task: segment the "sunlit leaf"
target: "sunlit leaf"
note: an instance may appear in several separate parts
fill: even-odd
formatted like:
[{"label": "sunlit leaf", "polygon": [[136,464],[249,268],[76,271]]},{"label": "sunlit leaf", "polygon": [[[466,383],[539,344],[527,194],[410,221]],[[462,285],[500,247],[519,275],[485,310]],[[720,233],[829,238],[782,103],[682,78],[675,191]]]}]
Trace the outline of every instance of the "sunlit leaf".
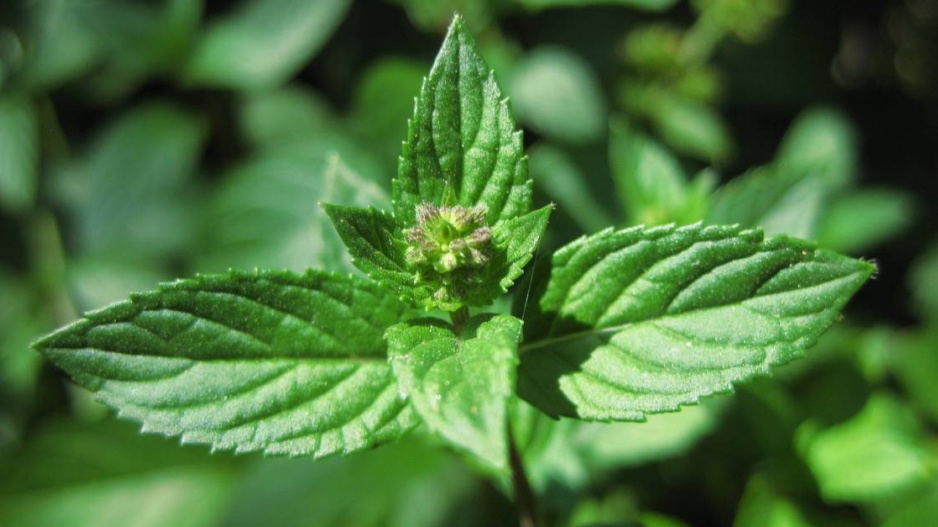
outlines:
[{"label": "sunlit leaf", "polygon": [[146,431],[181,437],[183,442],[211,444],[213,448],[321,457],[338,452],[352,452],[396,439],[417,423],[408,403],[400,398],[387,361],[383,332],[402,317],[403,305],[368,281],[311,271],[302,276],[286,272],[262,271],[209,275],[168,284],[155,291],[134,295],[130,300],[99,310],[35,343],[36,348],[122,416],[142,422]]}]

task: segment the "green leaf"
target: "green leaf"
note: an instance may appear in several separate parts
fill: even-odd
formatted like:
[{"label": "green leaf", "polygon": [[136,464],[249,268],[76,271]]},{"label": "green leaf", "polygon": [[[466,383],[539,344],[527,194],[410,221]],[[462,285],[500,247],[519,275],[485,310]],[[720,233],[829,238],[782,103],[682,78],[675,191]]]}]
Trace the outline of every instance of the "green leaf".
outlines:
[{"label": "green leaf", "polygon": [[529,51],[514,69],[509,86],[514,109],[518,120],[537,132],[558,141],[572,143],[584,143],[596,140],[603,135],[606,116],[606,105],[598,78],[587,63],[578,55],[564,48],[545,46]]},{"label": "green leaf", "polygon": [[[309,459],[266,459],[249,470],[228,512],[224,527],[432,527],[451,525],[454,509],[475,493],[480,483],[463,461],[413,434],[396,443],[349,457],[317,460]],[[471,511],[459,506],[461,525],[484,525],[483,511]]]},{"label": "green leaf", "polygon": [[316,92],[296,86],[287,86],[282,88],[258,93],[245,94],[239,108],[239,120],[243,133],[248,141],[255,146],[274,146],[284,141],[317,133],[322,134],[333,132],[339,127],[337,118],[327,100]]},{"label": "green leaf", "polygon": [[761,227],[768,235],[783,234],[804,238],[813,238],[818,226],[828,190],[820,175],[816,173],[802,174],[786,173],[771,165],[753,169],[723,186],[714,194],[707,218],[708,223],[732,224],[737,223],[747,227]]},{"label": "green leaf", "polygon": [[767,477],[758,474],[751,478],[747,484],[733,523],[733,527],[809,527],[813,524],[807,520],[796,503],[782,495],[774,489]]},{"label": "green leaf", "polygon": [[492,72],[486,67],[462,19],[456,16],[451,26],[429,75],[422,86],[404,144],[397,177],[393,185],[394,216],[403,228],[416,223],[415,206],[426,202],[437,205],[459,205],[470,207],[480,203],[487,207],[487,224],[491,225],[525,214],[531,206],[532,183],[527,174],[527,159],[523,156],[521,132],[516,130],[509,106]]},{"label": "green leaf", "polygon": [[37,185],[39,158],[39,125],[37,111],[29,97],[25,95],[12,93],[5,93],[0,96],[0,207],[13,212],[21,212],[30,207],[35,199]]},{"label": "green leaf", "polygon": [[815,173],[831,188],[840,188],[848,185],[856,178],[857,148],[855,135],[851,123],[839,112],[824,108],[814,108],[806,111],[800,115],[790,127],[776,155],[775,163],[782,173],[795,174]]},{"label": "green leaf", "polygon": [[[701,207],[691,203],[701,195],[708,193],[709,188],[692,193],[685,174],[677,159],[658,143],[640,132],[623,120],[617,119],[611,122],[609,146],[610,163],[621,200],[626,209],[630,224],[652,226],[673,223],[686,224],[701,220]],[[707,175],[699,181],[704,185],[712,185],[712,180]]]},{"label": "green leaf", "polygon": [[816,238],[820,245],[839,252],[858,254],[891,239],[905,230],[913,223],[915,212],[915,203],[911,195],[902,191],[885,188],[865,188],[834,199],[825,212],[818,226]]},{"label": "green leaf", "polygon": [[350,0],[320,0],[313,2],[301,0],[243,0],[237,9],[220,17],[211,23],[193,52],[185,73],[187,80],[195,85],[232,88],[243,90],[254,90],[281,84],[300,70],[326,42],[342,20],[350,4]]},{"label": "green leaf", "polygon": [[924,441],[923,433],[911,412],[891,396],[884,394],[874,394],[861,412],[851,420],[824,430],[817,430],[817,424],[809,421],[799,429],[797,439],[798,448],[817,480],[821,493],[825,500],[832,503],[873,501],[898,495],[922,485],[930,479],[933,457]]},{"label": "green leaf", "polygon": [[180,449],[177,445],[152,437],[140,436],[131,424],[103,420],[90,426],[67,422],[54,422],[37,429],[9,463],[0,467],[4,477],[0,485],[0,524],[21,527],[132,525],[136,527],[160,527],[168,525],[187,527],[219,525],[231,498],[239,467],[230,457],[212,456],[199,449]]},{"label": "green leaf", "polygon": [[[436,283],[419,280],[419,274],[410,267],[405,258],[406,242],[398,225],[389,213],[371,208],[366,209],[324,204],[323,207],[352,256],[352,263],[386,288],[400,296],[401,300],[430,309],[436,305],[432,300]],[[523,272],[523,268],[531,258],[547,225],[551,207],[547,206],[524,215],[497,224],[492,230],[494,256],[479,273],[479,283],[460,300],[475,306],[486,306],[505,293]]]},{"label": "green leaf", "polygon": [[366,209],[355,207],[323,203],[322,206],[352,257],[352,263],[384,287],[398,295],[404,300],[413,303],[419,303],[431,294],[429,286],[415,283],[415,274],[408,270],[405,258],[405,249],[406,245],[401,236],[401,230],[390,213],[370,207]]},{"label": "green leaf", "polygon": [[934,353],[938,346],[938,331],[933,328],[927,331],[898,333],[884,343],[883,347],[887,349],[894,374],[907,395],[907,399],[913,408],[929,417],[933,423],[938,423],[938,386],[935,382],[935,375],[938,370],[938,353]]},{"label": "green leaf", "polygon": [[400,319],[404,307],[372,283],[353,278],[311,271],[301,276],[286,272],[262,271],[203,276],[170,284],[99,311],[36,342],[35,347],[122,416],[143,422],[144,431],[181,436],[184,443],[210,443],[214,448],[320,457],[337,452],[350,452],[394,440],[416,423],[409,405],[398,396],[382,337],[385,329]]},{"label": "green leaf", "polygon": [[562,211],[569,215],[585,232],[595,232],[614,223],[612,217],[590,192],[590,182],[569,155],[560,149],[548,144],[540,143],[530,151],[530,169],[536,185],[551,199],[558,203]]},{"label": "green leaf", "polygon": [[938,239],[932,243],[922,256],[914,263],[908,278],[909,287],[912,292],[913,305],[919,316],[933,323],[938,320]]},{"label": "green leaf", "polygon": [[665,94],[660,94],[655,98],[655,104],[650,110],[652,119],[663,139],[678,151],[711,162],[722,162],[731,155],[733,148],[733,141],[729,130],[722,118],[713,108],[705,104]]},{"label": "green leaf", "polygon": [[393,326],[387,333],[390,362],[398,379],[401,392],[410,398],[415,409],[431,429],[450,443],[476,457],[487,467],[499,473],[506,473],[508,469],[507,420],[508,402],[514,391],[518,341],[521,331],[521,320],[505,315],[484,315],[471,318],[460,331],[437,319],[422,319]]},{"label": "green leaf", "polygon": [[62,176],[62,183],[70,183],[78,187],[64,197],[72,209],[78,244],[83,254],[95,254],[129,252],[136,254],[157,255],[183,250],[193,219],[187,207],[191,192],[187,185],[200,157],[207,131],[204,121],[171,103],[154,102],[124,112],[97,137],[85,157]]},{"label": "green leaf", "polygon": [[544,9],[566,7],[582,7],[594,5],[609,5],[622,6],[644,11],[655,12],[667,10],[675,4],[678,0],[517,0],[517,2],[530,11],[539,11]]},{"label": "green leaf", "polygon": [[771,367],[798,358],[835,319],[848,299],[876,269],[872,264],[816,249],[811,243],[784,237],[764,240],[761,231],[699,224],[683,227],[636,228],[620,231],[608,230],[577,240],[554,253],[549,279],[538,302],[527,311],[518,393],[547,413],[596,420],[641,420],[649,413],[670,411],[708,395],[732,391],[734,383],[768,373]]},{"label": "green leaf", "polygon": [[346,251],[327,216],[315,204],[325,201],[362,206],[388,206],[390,202],[384,175],[365,150],[334,131],[304,136],[265,148],[229,172],[220,187],[214,192],[203,219],[203,238],[195,267],[201,271],[221,272],[230,268],[287,268],[298,272],[311,267],[334,271],[355,271]]}]

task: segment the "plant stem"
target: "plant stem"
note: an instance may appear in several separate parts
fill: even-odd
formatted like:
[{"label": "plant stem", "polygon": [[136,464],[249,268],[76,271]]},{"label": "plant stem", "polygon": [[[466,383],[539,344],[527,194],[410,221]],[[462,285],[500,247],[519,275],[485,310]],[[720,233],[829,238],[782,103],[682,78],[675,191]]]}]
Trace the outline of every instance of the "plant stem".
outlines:
[{"label": "plant stem", "polygon": [[519,518],[519,527],[539,527],[537,512],[536,498],[529,482],[520,453],[516,447],[514,438],[509,426],[508,438],[511,473],[515,502]]},{"label": "plant stem", "polygon": [[462,306],[456,311],[450,313],[451,320],[455,330],[456,330],[456,334],[460,332],[463,326],[470,317],[469,308],[466,306]]}]

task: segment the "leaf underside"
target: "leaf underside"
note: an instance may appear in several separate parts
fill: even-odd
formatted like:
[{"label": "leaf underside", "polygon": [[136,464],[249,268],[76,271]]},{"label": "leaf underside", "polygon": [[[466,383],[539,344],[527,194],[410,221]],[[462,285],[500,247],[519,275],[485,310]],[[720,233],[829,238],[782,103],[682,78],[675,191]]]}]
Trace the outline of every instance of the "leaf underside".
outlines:
[{"label": "leaf underside", "polygon": [[649,413],[672,411],[708,395],[732,391],[733,384],[768,372],[771,367],[799,357],[836,318],[844,304],[876,268],[872,264],[816,249],[811,243],[785,237],[765,239],[761,231],[697,224],[685,227],[636,228],[619,231],[608,230],[577,240],[554,254],[551,274],[538,304],[527,307],[526,334],[541,337],[523,344],[518,393],[547,413],[596,420],[641,420]]},{"label": "leaf underside", "polygon": [[88,314],[83,319],[40,340],[35,347],[122,416],[142,422],[144,431],[181,436],[182,443],[207,443],[214,448],[319,457],[338,452],[347,453],[396,439],[417,423],[410,405],[399,397],[395,380],[387,361],[383,331],[400,320],[405,307],[378,287],[361,279],[311,271],[303,275],[277,271],[204,276],[163,285],[156,291],[133,295],[130,300]]},{"label": "leaf underside", "polygon": [[461,18],[456,16],[428,77],[423,83],[403,147],[398,174],[393,185],[394,215],[405,228],[415,223],[414,208],[420,203],[472,206],[478,203],[485,204],[488,210],[486,223],[490,225],[521,215],[531,208],[532,185],[527,169],[527,159],[523,154],[521,132],[516,129],[507,100],[503,96],[492,71],[486,66]]}]

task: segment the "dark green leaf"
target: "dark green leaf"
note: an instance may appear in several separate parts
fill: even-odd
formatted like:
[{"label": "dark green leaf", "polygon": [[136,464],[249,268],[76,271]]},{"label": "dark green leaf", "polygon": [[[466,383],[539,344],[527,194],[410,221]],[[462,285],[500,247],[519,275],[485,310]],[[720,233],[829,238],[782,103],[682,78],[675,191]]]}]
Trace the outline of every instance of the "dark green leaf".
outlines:
[{"label": "dark green leaf", "polygon": [[516,130],[509,106],[492,72],[488,69],[479,55],[474,41],[460,18],[455,17],[429,75],[422,86],[404,145],[397,178],[393,186],[394,214],[401,226],[408,227],[415,223],[415,206],[425,202],[440,205],[459,205],[470,207],[480,203],[487,207],[487,224],[491,225],[527,213],[531,203],[532,183],[527,174],[527,159],[523,156],[521,133]]},{"label": "dark green leaf", "polygon": [[576,241],[554,253],[550,278],[536,306],[529,308],[519,385],[521,395],[549,414],[603,420],[641,420],[647,414],[673,410],[707,395],[731,391],[735,383],[769,372],[771,367],[798,358],[835,319],[849,298],[875,270],[874,265],[817,249],[808,242],[782,237],[764,240],[761,232],[698,224],[685,227],[636,228],[619,231],[608,230]]},{"label": "dark green leaf", "polygon": [[368,281],[311,271],[304,275],[268,271],[203,276],[170,284],[99,311],[38,341],[35,347],[121,415],[143,422],[145,431],[181,436],[183,442],[212,444],[213,448],[297,455],[310,454],[318,457],[338,452],[349,452],[396,439],[416,423],[409,405],[399,397],[386,357],[383,330],[400,319],[404,306]]},{"label": "dark green leaf", "polygon": [[243,0],[237,9],[222,16],[210,24],[191,56],[186,73],[187,80],[194,84],[248,90],[270,87],[281,84],[297,72],[325,43],[342,20],[350,4],[350,0],[320,0],[312,2],[301,0]]},{"label": "dark green leaf", "polygon": [[447,323],[434,319],[422,319],[394,326],[387,333],[390,361],[402,392],[410,398],[415,409],[431,429],[454,446],[471,454],[497,473],[506,473],[508,469],[507,420],[508,401],[514,392],[518,340],[521,332],[521,320],[505,315],[489,315],[472,318],[458,331]]},{"label": "dark green leaf", "polygon": [[938,321],[938,241],[934,241],[915,263],[909,275],[909,285],[912,292],[913,303],[919,316],[933,322]]},{"label": "dark green leaf", "polygon": [[639,10],[655,12],[668,9],[675,4],[677,0],[516,0],[527,9],[533,11],[538,11],[544,9],[559,7],[581,7],[593,5],[615,5],[633,8]]}]

